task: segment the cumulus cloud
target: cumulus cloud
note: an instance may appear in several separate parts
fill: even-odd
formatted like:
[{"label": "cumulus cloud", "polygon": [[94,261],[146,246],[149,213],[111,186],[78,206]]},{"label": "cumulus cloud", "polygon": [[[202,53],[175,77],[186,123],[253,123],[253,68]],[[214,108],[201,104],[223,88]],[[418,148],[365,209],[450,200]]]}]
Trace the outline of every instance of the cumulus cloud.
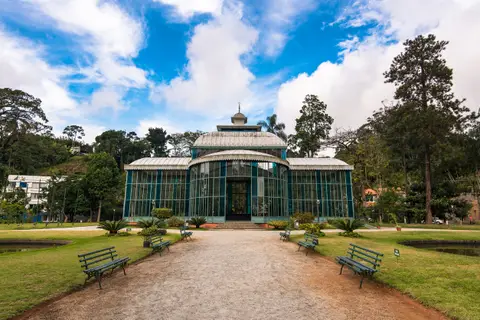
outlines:
[{"label": "cumulus cloud", "polygon": [[334,127],[356,127],[362,124],[371,113],[382,106],[381,102],[386,99],[392,99],[394,88],[389,84],[384,84],[383,72],[387,70],[393,58],[403,50],[402,42],[408,38],[412,38],[421,33],[435,33],[439,39],[451,41],[445,53],[448,65],[454,69],[454,90],[457,96],[467,98],[467,106],[476,110],[480,104],[480,75],[472,71],[472,67],[480,64],[480,45],[475,40],[480,30],[480,0],[440,0],[421,0],[406,0],[402,1],[390,0],[366,1],[356,1],[354,7],[347,8],[337,22],[349,28],[373,23],[377,25],[372,34],[361,40],[354,37],[341,42],[342,51],[338,62],[322,62],[312,74],[302,73],[282,84],[279,89],[276,111],[282,121],[286,122],[288,131],[292,131],[305,94],[316,94],[328,104],[328,111],[335,119]]},{"label": "cumulus cloud", "polygon": [[289,33],[294,29],[304,15],[317,8],[319,2],[312,0],[303,0],[299,1],[285,0],[267,0],[265,9],[262,16],[262,23],[264,26],[260,36],[261,44],[261,51],[270,57],[275,57],[282,51],[289,37]]},{"label": "cumulus cloud", "polygon": [[[105,91],[114,92],[120,92],[119,87],[128,88],[142,88],[147,86],[149,82],[147,78],[148,72],[137,67],[133,62],[139,51],[143,47],[144,36],[142,23],[131,16],[122,9],[116,3],[96,0],[27,0],[33,15],[43,15],[46,20],[52,22],[56,28],[66,33],[71,34],[85,52],[91,56],[93,61],[84,61],[88,65],[80,67],[77,72],[87,76],[81,81],[102,84],[108,88],[98,93],[99,96],[105,96]],[[118,107],[121,103],[121,96],[117,95],[118,100],[112,104],[111,99],[103,107]],[[98,101],[103,100],[92,97]],[[110,89],[117,86],[115,90]],[[110,93],[110,98],[114,97]]]},{"label": "cumulus cloud", "polygon": [[166,0],[152,0],[173,7],[176,15],[183,19],[188,19],[197,14],[207,13],[214,15],[218,15],[222,12],[223,0]]},{"label": "cumulus cloud", "polygon": [[70,97],[68,90],[63,85],[63,78],[69,73],[69,69],[54,67],[48,64],[44,59],[45,52],[41,46],[26,39],[10,34],[0,28],[0,41],[1,45],[0,52],[0,87],[8,87],[22,90],[31,94],[41,99],[43,108],[51,122],[55,125],[55,120],[63,115],[74,112],[77,105],[76,101]]},{"label": "cumulus cloud", "polygon": [[152,100],[158,102],[165,102],[169,108],[186,110],[196,113],[203,113],[208,112],[218,117],[231,114],[238,101],[242,101],[245,108],[249,110],[254,94],[249,87],[256,78],[243,62],[242,57],[252,50],[253,46],[257,40],[258,34],[257,30],[243,22],[238,11],[228,11],[204,24],[196,25],[191,40],[188,44],[187,54],[188,62],[183,74],[164,84],[157,86],[153,91]]}]

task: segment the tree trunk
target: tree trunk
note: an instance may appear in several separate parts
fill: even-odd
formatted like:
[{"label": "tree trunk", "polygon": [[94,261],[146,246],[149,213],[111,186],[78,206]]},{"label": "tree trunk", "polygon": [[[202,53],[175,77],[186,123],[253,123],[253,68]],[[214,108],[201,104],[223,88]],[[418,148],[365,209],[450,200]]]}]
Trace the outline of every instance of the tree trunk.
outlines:
[{"label": "tree trunk", "polygon": [[408,197],[409,190],[408,179],[407,167],[406,162],[406,157],[404,152],[403,154],[403,165],[404,177],[404,181],[405,197]]},{"label": "tree trunk", "polygon": [[431,225],[432,221],[431,200],[432,196],[431,185],[431,170],[430,159],[430,155],[428,147],[427,146],[425,153],[425,175],[426,207],[426,223]]},{"label": "tree trunk", "polygon": [[93,212],[91,207],[90,209],[90,215],[89,222],[93,222]]},{"label": "tree trunk", "polygon": [[102,206],[102,200],[100,200],[99,203],[97,218],[97,223],[101,222],[100,221],[101,212]]}]

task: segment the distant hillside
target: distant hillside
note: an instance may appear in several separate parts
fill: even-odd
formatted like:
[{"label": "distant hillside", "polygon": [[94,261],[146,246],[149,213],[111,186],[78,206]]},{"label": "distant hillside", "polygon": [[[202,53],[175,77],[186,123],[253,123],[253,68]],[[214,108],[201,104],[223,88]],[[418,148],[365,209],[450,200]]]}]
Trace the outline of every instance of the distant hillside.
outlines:
[{"label": "distant hillside", "polygon": [[71,157],[68,161],[51,167],[39,169],[38,174],[41,175],[50,175],[53,173],[60,175],[71,175],[77,173],[86,173],[87,169],[87,158],[86,154],[81,156],[75,156]]}]

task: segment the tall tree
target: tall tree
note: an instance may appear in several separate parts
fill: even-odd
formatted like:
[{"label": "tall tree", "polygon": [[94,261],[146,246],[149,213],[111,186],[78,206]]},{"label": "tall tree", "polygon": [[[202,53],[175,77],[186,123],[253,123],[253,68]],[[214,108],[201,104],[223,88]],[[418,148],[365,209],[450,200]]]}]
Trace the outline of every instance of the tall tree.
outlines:
[{"label": "tall tree", "polygon": [[170,156],[175,157],[183,157],[187,155],[188,149],[187,150],[185,135],[181,133],[170,134],[168,142],[171,147],[169,151]]},{"label": "tall tree", "polygon": [[442,54],[449,42],[443,41],[437,41],[434,35],[425,36],[421,35],[413,40],[408,40],[404,43],[405,49],[401,54],[394,58],[389,70],[384,73],[385,78],[387,83],[392,83],[396,86],[395,97],[400,103],[395,108],[407,108],[408,112],[404,113],[407,132],[397,132],[398,135],[407,134],[415,136],[415,140],[410,139],[411,144],[423,154],[424,164],[426,223],[432,223],[432,217],[431,200],[432,202],[431,167],[432,155],[440,142],[444,140],[454,132],[464,130],[469,121],[477,115],[469,114],[469,109],[463,106],[464,100],[455,99],[452,89],[452,69],[447,66]]},{"label": "tall tree", "polygon": [[285,130],[285,124],[281,122],[277,122],[277,115],[275,114],[271,114],[273,115],[267,117],[265,122],[264,120],[258,122],[257,124],[262,126],[262,129],[266,130],[266,132],[269,132],[274,134],[281,138],[282,140],[287,141],[287,136],[284,130]]},{"label": "tall tree", "polygon": [[195,142],[201,135],[205,134],[205,132],[198,130],[196,131],[188,131],[184,132],[185,146],[186,147],[188,151],[187,155],[191,155],[191,150]]},{"label": "tall tree", "polygon": [[89,158],[87,166],[86,180],[89,190],[96,199],[98,204],[97,222],[100,221],[101,210],[103,201],[108,197],[116,194],[118,188],[121,184],[121,175],[114,159],[108,153],[99,153],[97,154],[92,154]]},{"label": "tall tree", "polygon": [[146,136],[146,140],[150,143],[153,153],[155,157],[167,157],[168,155],[167,143],[169,139],[169,135],[168,137],[166,130],[162,128],[149,128]]},{"label": "tall tree", "polygon": [[63,131],[63,134],[67,136],[70,140],[72,144],[72,148],[74,146],[77,139],[80,140],[85,136],[84,128],[78,125],[70,125],[66,127],[65,127]]},{"label": "tall tree", "polygon": [[50,130],[52,129],[47,125],[48,121],[46,116],[41,107],[41,100],[31,95],[20,90],[13,90],[8,88],[4,88],[0,90],[0,162],[6,163],[10,166],[10,160],[11,148],[14,143],[22,138],[26,133],[37,133]]},{"label": "tall tree", "polygon": [[296,127],[295,125],[296,134],[290,139],[295,143],[300,155],[305,155],[309,157],[313,157],[321,147],[322,141],[327,139],[334,119],[326,113],[327,106],[324,102],[319,100],[317,96],[309,94],[305,98],[303,105],[300,111],[300,117],[296,119]]}]

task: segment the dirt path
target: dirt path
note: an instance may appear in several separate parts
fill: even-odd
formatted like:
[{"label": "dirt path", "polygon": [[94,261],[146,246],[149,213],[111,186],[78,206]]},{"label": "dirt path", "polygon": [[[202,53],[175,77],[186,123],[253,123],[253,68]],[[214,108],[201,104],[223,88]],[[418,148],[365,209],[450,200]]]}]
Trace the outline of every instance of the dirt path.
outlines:
[{"label": "dirt path", "polygon": [[407,319],[444,319],[440,313],[428,309],[395,291],[365,280],[364,289],[358,290],[359,278],[350,274],[338,275],[339,267],[334,263],[314,254],[308,255],[296,251],[296,244],[280,242],[276,233],[253,231],[217,231],[213,232],[194,232],[194,241],[175,244],[169,253],[150,257],[138,264],[128,268],[126,277],[120,272],[103,281],[104,290],[99,290],[96,284],[25,314],[21,319],[214,319]]}]

